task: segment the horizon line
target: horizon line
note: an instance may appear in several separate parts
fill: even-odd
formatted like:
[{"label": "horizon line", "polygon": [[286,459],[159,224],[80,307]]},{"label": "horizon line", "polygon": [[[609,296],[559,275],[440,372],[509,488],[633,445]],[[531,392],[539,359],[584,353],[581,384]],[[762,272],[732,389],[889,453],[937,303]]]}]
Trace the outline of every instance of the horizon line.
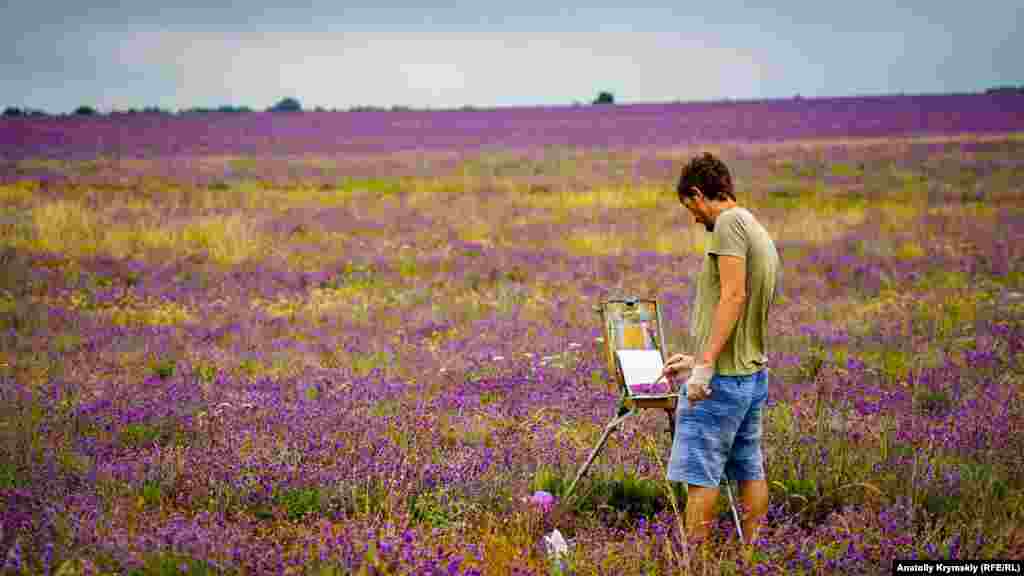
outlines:
[{"label": "horizon line", "polygon": [[[22,112],[22,117],[41,114],[49,117],[159,113],[170,114],[211,113],[226,113],[303,112],[315,113],[334,112],[447,112],[470,111],[495,111],[521,109],[588,108],[670,105],[762,103],[801,100],[805,101],[880,98],[962,96],[1012,94],[1024,94],[1024,85],[1007,85],[994,86],[976,91],[940,92],[870,92],[835,95],[806,96],[796,93],[792,96],[762,97],[727,97],[708,99],[673,99],[654,101],[601,102],[576,100],[570,103],[502,105],[498,104],[480,105],[472,104],[438,107],[397,104],[388,105],[358,104],[340,108],[316,105],[295,110],[271,110],[276,105],[288,98],[296,99],[301,105],[301,99],[294,96],[286,97],[264,108],[256,108],[242,104],[223,104],[208,106],[195,105],[173,109],[149,105],[134,107],[98,109],[84,103],[70,112],[50,112],[41,108],[10,106],[4,106],[3,118],[17,118],[19,115],[7,115],[8,111],[14,110]],[[94,114],[80,114],[76,111],[85,107],[92,109]],[[234,110],[220,110],[227,107]]]}]

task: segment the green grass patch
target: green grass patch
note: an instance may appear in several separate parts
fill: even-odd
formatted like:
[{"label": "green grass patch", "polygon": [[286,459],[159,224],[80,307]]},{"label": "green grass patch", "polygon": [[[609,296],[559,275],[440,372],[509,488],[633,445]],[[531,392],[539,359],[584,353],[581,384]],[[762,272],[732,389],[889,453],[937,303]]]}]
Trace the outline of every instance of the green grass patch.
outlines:
[{"label": "green grass patch", "polygon": [[151,368],[153,373],[162,380],[165,380],[173,377],[176,368],[177,362],[174,358],[163,358],[154,362]]},{"label": "green grass patch", "polygon": [[359,516],[363,517],[384,514],[394,509],[396,496],[394,492],[381,480],[374,478],[367,478],[342,484],[330,500],[331,509],[350,516]]},{"label": "green grass patch", "polygon": [[228,161],[228,167],[232,172],[244,174],[249,173],[257,173],[260,167],[260,162],[258,159],[249,157],[242,157],[238,158],[234,158]]},{"label": "green grass patch", "polygon": [[418,262],[415,256],[403,256],[398,260],[397,269],[400,275],[404,278],[408,278],[415,277],[419,270]]},{"label": "green grass patch", "polygon": [[256,377],[260,373],[261,365],[257,360],[250,358],[241,360],[238,367],[240,373],[247,377],[252,378]]},{"label": "green grass patch", "polygon": [[492,404],[500,403],[504,397],[500,392],[492,391],[488,391],[481,394],[479,399],[481,406],[486,406]]},{"label": "green grass patch", "polygon": [[72,352],[77,348],[81,342],[81,338],[77,333],[68,331],[61,331],[53,337],[50,343],[52,349],[59,354],[64,354]]},{"label": "green grass patch", "polygon": [[891,381],[901,381],[907,378],[912,367],[912,359],[907,351],[890,346],[885,346],[878,349],[861,351],[860,359],[868,366],[882,372]]},{"label": "green grass patch", "polygon": [[327,499],[319,487],[306,487],[304,488],[291,488],[280,491],[275,497],[275,502],[283,508],[285,515],[289,520],[296,521],[300,520],[306,516],[320,513],[327,503]]},{"label": "green grass patch", "polygon": [[17,467],[14,462],[4,460],[0,462],[0,489],[9,489],[22,487],[26,484],[26,480],[20,474]]},{"label": "green grass patch", "polygon": [[344,192],[369,194],[374,197],[381,198],[398,194],[403,188],[401,181],[393,179],[374,179],[345,179],[339,183],[339,189]]},{"label": "green grass patch", "polygon": [[214,364],[206,362],[200,362],[195,368],[195,372],[200,381],[211,385],[215,380],[218,373],[218,369]]},{"label": "green grass patch", "polygon": [[811,179],[816,178],[822,174],[822,167],[817,164],[800,163],[793,161],[785,161],[776,165],[775,172],[781,176],[790,178],[801,179]]},{"label": "green grass patch", "polygon": [[864,174],[863,165],[857,166],[847,163],[842,163],[839,162],[830,164],[829,169],[830,173],[834,176],[843,177],[854,177],[862,175]]},{"label": "green grass patch", "polygon": [[468,509],[468,504],[450,490],[443,487],[436,487],[431,489],[413,493],[408,498],[408,509],[412,518],[415,522],[425,524],[433,528],[442,529],[461,523]]},{"label": "green grass patch", "polygon": [[499,377],[501,374],[501,370],[499,366],[494,363],[490,363],[479,366],[477,366],[466,372],[466,381],[469,383],[476,383]]},{"label": "green grass patch", "polygon": [[[570,499],[570,507],[578,514],[603,516],[606,521],[615,523],[621,520],[634,520],[641,517],[649,518],[671,506],[668,496],[660,479],[640,477],[631,471],[621,468],[611,473],[593,471],[580,481]],[[535,472],[530,484],[531,491],[545,491],[563,500],[575,475],[575,470],[561,470],[541,465]],[[683,483],[672,483],[672,489],[676,492],[677,502],[686,503]]]},{"label": "green grass patch", "polygon": [[155,426],[137,423],[127,425],[122,428],[120,432],[120,438],[124,444],[134,446],[140,446],[152,443],[161,435],[161,430]]},{"label": "green grass patch", "polygon": [[146,480],[143,484],[140,490],[140,497],[144,505],[150,508],[159,506],[164,496],[163,487],[161,482],[157,480]]},{"label": "green grass patch", "polygon": [[369,410],[369,414],[374,417],[379,417],[394,416],[400,413],[404,410],[403,406],[400,400],[396,399],[387,399],[376,402]]},{"label": "green grass patch", "polygon": [[327,290],[337,290],[347,287],[360,289],[364,289],[372,287],[378,283],[376,268],[371,264],[363,264],[355,262],[347,262],[343,269],[339,271],[330,278],[320,283],[320,288]]},{"label": "green grass patch", "polygon": [[[621,469],[610,475],[597,473],[586,481],[582,480],[576,490],[580,491],[580,498],[574,501],[574,506],[578,512],[602,514],[603,511],[611,512],[618,518],[637,519],[641,517],[649,518],[671,506],[662,484],[658,479],[640,477],[629,471]],[[683,496],[677,502],[686,502]],[[680,489],[681,485],[672,488]]]},{"label": "green grass patch", "polygon": [[[161,552],[147,555],[142,568],[138,568],[128,572],[128,576],[206,576],[220,573],[207,562],[194,559],[186,555],[168,552]],[[73,572],[77,574],[85,572]]]},{"label": "green grass patch", "polygon": [[351,358],[351,370],[359,377],[363,377],[367,376],[375,369],[383,369],[393,364],[395,358],[393,353],[386,351],[376,351],[369,353],[354,353]]}]

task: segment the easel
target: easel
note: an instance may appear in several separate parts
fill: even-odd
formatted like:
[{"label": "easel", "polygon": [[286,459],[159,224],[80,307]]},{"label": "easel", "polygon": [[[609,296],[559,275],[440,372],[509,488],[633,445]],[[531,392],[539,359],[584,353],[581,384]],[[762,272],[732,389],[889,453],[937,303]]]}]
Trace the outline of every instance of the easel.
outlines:
[{"label": "easel", "polygon": [[674,436],[675,422],[674,414],[678,397],[675,393],[633,395],[627,386],[615,351],[621,349],[658,349],[664,362],[666,358],[664,333],[661,309],[656,299],[648,299],[633,297],[623,297],[607,300],[593,308],[601,316],[608,370],[621,393],[617,414],[606,426],[599,440],[578,472],[564,497],[568,499],[572,494],[580,479],[585,475],[592,463],[607,441],[611,433],[630,417],[647,408],[659,408],[665,410],[669,420],[670,437]]},{"label": "easel", "polygon": [[[621,394],[617,414],[606,426],[599,440],[578,472],[564,496],[566,500],[570,498],[580,480],[586,473],[612,432],[628,418],[644,408],[660,408],[665,410],[669,420],[670,438],[674,438],[675,426],[675,410],[679,395],[674,393],[636,395],[632,393],[626,385],[616,350],[625,349],[658,349],[663,363],[666,359],[664,329],[660,307],[656,299],[644,299],[633,297],[606,300],[593,309],[601,316],[609,372],[617,384]],[[728,476],[723,479],[740,543],[745,543]]]}]

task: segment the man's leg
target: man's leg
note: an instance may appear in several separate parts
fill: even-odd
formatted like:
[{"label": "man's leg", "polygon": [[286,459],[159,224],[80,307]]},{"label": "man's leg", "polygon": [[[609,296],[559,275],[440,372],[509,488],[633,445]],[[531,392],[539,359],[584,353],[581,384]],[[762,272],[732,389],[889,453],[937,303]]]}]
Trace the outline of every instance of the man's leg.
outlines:
[{"label": "man's leg", "polygon": [[763,519],[767,512],[769,495],[767,481],[764,479],[739,481],[741,503],[743,504],[743,517],[741,522],[744,535],[744,540],[747,544],[751,544],[755,541]]},{"label": "man's leg", "polygon": [[691,484],[686,487],[688,491],[686,509],[686,523],[687,533],[694,542],[698,543],[706,540],[710,534],[711,526],[714,519],[715,506],[720,489],[716,487],[708,487]]}]

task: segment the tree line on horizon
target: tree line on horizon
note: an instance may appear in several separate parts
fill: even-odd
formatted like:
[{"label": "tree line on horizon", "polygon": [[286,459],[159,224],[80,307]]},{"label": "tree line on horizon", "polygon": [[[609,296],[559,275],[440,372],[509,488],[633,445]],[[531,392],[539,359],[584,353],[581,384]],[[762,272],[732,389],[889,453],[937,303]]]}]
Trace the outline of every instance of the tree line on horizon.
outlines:
[{"label": "tree line on horizon", "polygon": [[[182,108],[176,114],[239,113],[247,113],[256,112],[253,108],[246,106],[225,105],[211,108],[201,107]],[[59,116],[62,114],[51,114],[39,109],[11,107],[4,108],[2,115],[6,117],[26,117]],[[300,101],[296,98],[286,97],[264,110],[268,112],[300,112],[304,111]],[[122,110],[114,109],[108,115],[155,114],[175,114],[171,110],[158,107],[145,107],[140,109],[132,108]],[[358,105],[348,108],[348,111],[358,112],[365,111],[413,111],[414,107],[397,105],[387,107],[367,105]],[[67,115],[76,116],[88,116],[105,115],[94,107],[83,104]],[[601,91],[591,104],[614,104],[614,95],[607,91]],[[333,108],[329,109],[319,106],[310,110],[316,112],[337,112],[342,110]],[[462,110],[476,110],[479,108],[469,105],[458,108]],[[582,105],[577,101],[574,105]]]},{"label": "tree line on horizon", "polygon": [[[146,114],[163,114],[170,115],[175,113],[169,109],[153,106],[141,108],[116,109],[106,114],[89,105],[82,105],[66,115],[71,116],[123,115]],[[264,110],[268,112],[301,112],[305,111],[322,112],[339,112],[347,110],[318,106],[306,111],[296,97],[286,97]],[[218,107],[195,107],[179,109],[176,114],[182,115],[220,113],[248,113],[257,112],[253,108],[246,106],[223,105]],[[10,106],[2,111],[2,117],[34,117],[63,116],[59,113],[53,114],[34,108],[21,108]],[[411,106],[395,105],[389,107],[370,105],[358,105],[347,108],[348,112],[380,112],[385,111],[400,112],[417,110]],[[985,90],[984,94],[1024,94],[1024,84],[1018,86],[1008,85],[995,86]],[[614,93],[607,91],[602,91],[591,101],[591,105],[615,105]],[[466,105],[457,109],[465,111],[480,110],[477,106]],[[573,106],[578,107],[584,105],[579,101],[574,101]],[[801,99],[798,93],[794,98]]]}]

